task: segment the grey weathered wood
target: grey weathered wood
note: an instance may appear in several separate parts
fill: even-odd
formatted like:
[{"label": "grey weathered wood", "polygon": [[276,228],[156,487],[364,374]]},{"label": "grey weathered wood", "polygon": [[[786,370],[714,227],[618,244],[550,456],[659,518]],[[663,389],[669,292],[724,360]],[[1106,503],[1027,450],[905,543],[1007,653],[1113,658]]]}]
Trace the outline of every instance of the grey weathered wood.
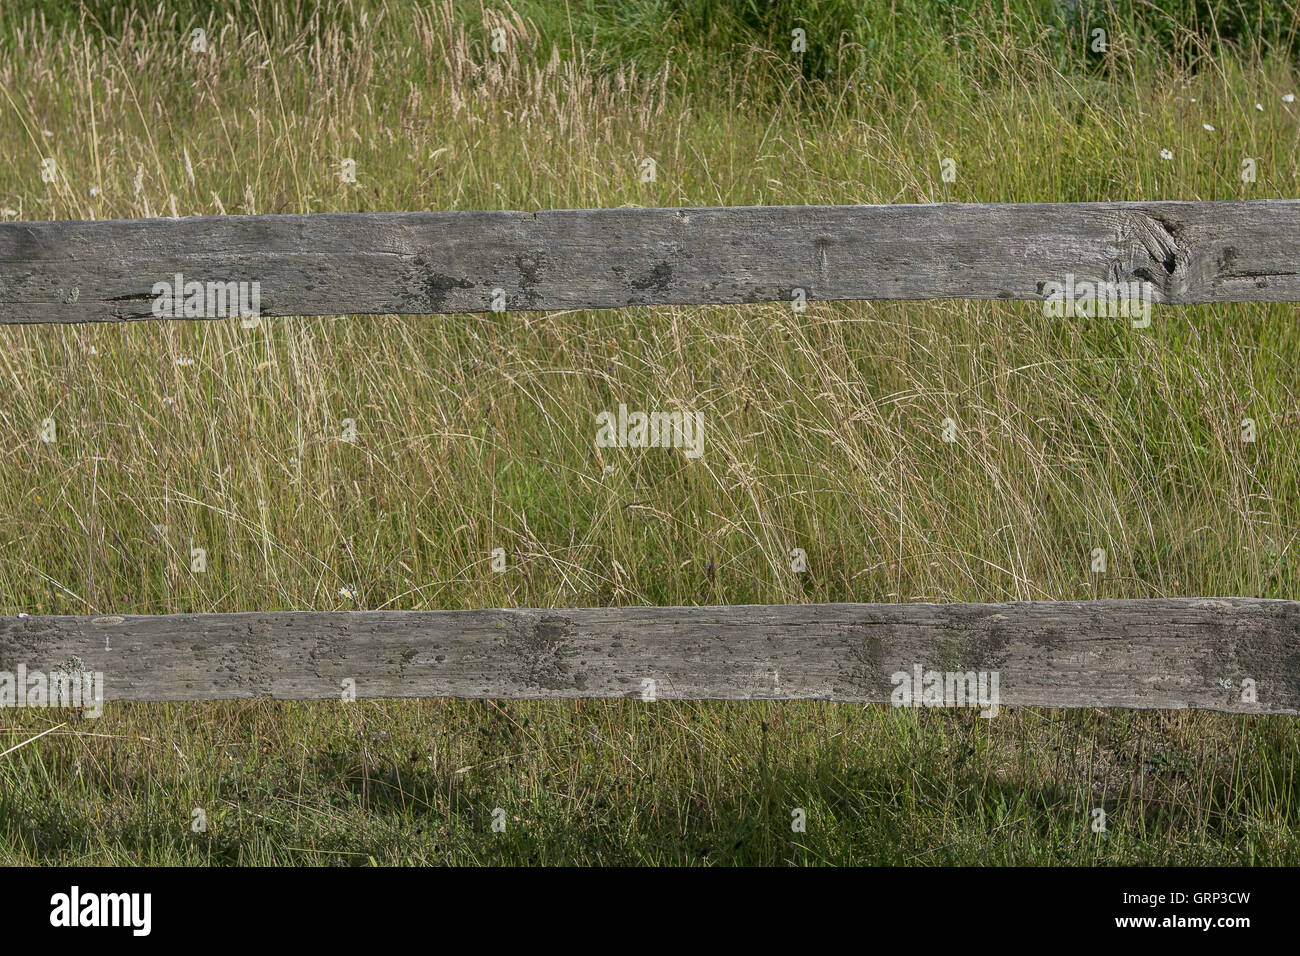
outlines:
[{"label": "grey weathered wood", "polygon": [[811,207],[769,207],[333,214],[0,223],[0,324],[152,319],[153,285],[181,273],[188,281],[259,281],[263,316],[373,313],[461,313],[490,311],[494,289],[503,289],[507,310],[603,309],[635,305],[718,304],[789,300],[797,287],[811,300],[959,298],[1040,299],[1044,282],[1063,281],[1067,273],[1091,281],[1150,281],[1155,302],[1180,304],[1221,301],[1300,301],[1300,200],[1046,204],[951,204]]},{"label": "grey weathered wood", "polygon": [[[295,612],[106,617],[0,618],[0,671],[55,669],[70,662],[104,674],[106,700],[190,700],[254,697],[339,699],[343,680],[354,679],[358,696],[528,698],[639,697],[650,679],[660,699],[817,699],[889,701],[892,674],[915,666],[942,671],[997,671],[1001,706],[1201,708],[1248,713],[1300,713],[1300,602],[1223,598],[1003,604],[868,604],[402,612]],[[1243,680],[1256,681],[1257,704],[1242,701]]]}]

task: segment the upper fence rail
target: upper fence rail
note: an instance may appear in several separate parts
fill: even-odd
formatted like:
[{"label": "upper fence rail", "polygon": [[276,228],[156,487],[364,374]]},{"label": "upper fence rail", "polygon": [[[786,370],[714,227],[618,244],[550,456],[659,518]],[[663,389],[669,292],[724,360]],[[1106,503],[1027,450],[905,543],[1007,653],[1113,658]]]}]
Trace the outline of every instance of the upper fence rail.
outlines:
[{"label": "upper fence rail", "polygon": [[158,309],[162,285],[257,283],[260,316],[459,313],[869,299],[1043,299],[1052,284],[1079,281],[1148,284],[1150,301],[1173,305],[1231,301],[1300,302],[1300,199],[1229,202],[1182,202],[633,208],[526,212],[480,211],[232,216],[163,219],[0,223],[0,324],[121,321],[157,318],[217,318],[206,309]]}]

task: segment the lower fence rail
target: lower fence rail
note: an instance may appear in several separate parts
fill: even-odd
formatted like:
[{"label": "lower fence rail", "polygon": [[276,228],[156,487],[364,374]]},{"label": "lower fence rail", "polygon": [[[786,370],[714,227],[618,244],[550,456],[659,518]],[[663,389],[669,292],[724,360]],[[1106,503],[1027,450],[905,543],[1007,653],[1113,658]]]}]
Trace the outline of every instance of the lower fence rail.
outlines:
[{"label": "lower fence rail", "polygon": [[162,615],[25,616],[0,618],[0,706],[53,674],[94,677],[104,700],[183,701],[262,697],[291,700],[373,697],[720,699],[806,699],[979,707],[987,715],[999,706],[1193,708],[1246,713],[1300,714],[1300,602],[1235,597],[984,604],[838,604],[433,611],[272,612]]}]

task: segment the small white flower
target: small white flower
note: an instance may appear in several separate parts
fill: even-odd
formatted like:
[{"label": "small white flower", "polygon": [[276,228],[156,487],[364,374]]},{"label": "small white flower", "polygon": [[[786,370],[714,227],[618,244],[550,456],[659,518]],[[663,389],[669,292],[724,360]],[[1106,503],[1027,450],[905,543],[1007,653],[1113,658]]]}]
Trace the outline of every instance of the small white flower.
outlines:
[{"label": "small white flower", "polygon": [[1255,109],[1258,111],[1263,111],[1264,107],[1263,109],[1262,103],[1257,102],[1255,105]]},{"label": "small white flower", "polygon": [[90,345],[87,350],[87,354],[92,355],[97,355],[98,353],[96,346]]},{"label": "small white flower", "polygon": [[92,198],[99,196],[99,189],[96,187],[90,187],[89,191]]},{"label": "small white flower", "polygon": [[188,367],[194,365],[194,359],[187,357],[181,357],[176,359],[176,365],[180,367]]},{"label": "small white flower", "polygon": [[1195,103],[1197,102],[1196,98],[1193,97],[1188,99],[1191,103]]},{"label": "small white flower", "polygon": [[27,613],[23,612],[19,612],[17,616],[20,618],[26,618],[30,616]]},{"label": "small white flower", "polygon": [[0,209],[0,214],[7,216],[14,216],[18,214],[18,211],[14,209],[5,207],[7,208]]},{"label": "small white flower", "polygon": [[1207,131],[1214,131],[1215,127],[1207,123],[1203,124],[1203,128]]},{"label": "small white flower", "polygon": [[51,137],[54,135],[53,132],[47,129],[42,129],[41,132],[44,137]]},{"label": "small white flower", "polygon": [[1172,151],[1166,148],[1160,150],[1160,158],[1164,160],[1172,160],[1173,156]]},{"label": "small white flower", "polygon": [[1285,94],[1281,97],[1283,102],[1288,103],[1292,103],[1295,99],[1295,94],[1289,93]]},{"label": "small white flower", "polygon": [[339,589],[339,596],[349,600],[355,600],[357,597],[357,591],[353,588],[349,586],[344,586]]},{"label": "small white flower", "polygon": [[167,396],[162,399],[163,403],[167,405],[174,405],[174,397]]}]

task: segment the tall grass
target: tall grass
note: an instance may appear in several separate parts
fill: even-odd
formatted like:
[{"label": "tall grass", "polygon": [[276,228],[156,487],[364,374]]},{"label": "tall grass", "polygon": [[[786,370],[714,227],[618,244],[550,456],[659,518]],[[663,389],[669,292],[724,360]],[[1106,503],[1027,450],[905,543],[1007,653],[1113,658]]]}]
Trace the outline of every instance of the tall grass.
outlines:
[{"label": "tall grass", "polygon": [[[1298,506],[1295,308],[1260,304],[1158,310],[1144,332],[1117,320],[1050,320],[1028,303],[935,302],[786,305],[469,316],[272,319],[253,331],[221,322],[1,330],[0,611],[13,614],[853,601],[980,601],[1225,594],[1296,598]],[[841,42],[820,77],[789,50],[788,33],[743,10],[690,31],[704,7],[647,4],[625,24],[598,4],[473,8],[449,3],[228,4],[204,19],[208,52],[192,51],[188,7],[104,19],[104,12],[46,21],[22,6],[0,17],[0,206],[8,220],[380,210],[829,203],[1267,198],[1296,195],[1297,77],[1284,44],[1226,46],[1188,28],[1182,50],[1146,45],[1115,16],[1104,55],[1048,37],[1049,19],[998,4],[931,20],[898,18]],[[112,706],[98,724],[75,722],[0,759],[0,861],[84,861],[1285,862],[1298,858],[1295,721],[1194,714],[1016,712],[994,721],[833,705],[425,702]],[[595,414],[618,405],[702,410],[706,455],[595,448]],[[1,751],[66,718],[28,710],[2,716]],[[519,819],[504,838],[489,827],[496,806]],[[791,808],[810,810],[808,834],[790,833]],[[1092,548],[1108,549],[1108,573],[1090,573]],[[204,835],[189,828],[195,806],[215,821]],[[1107,835],[1088,829],[1096,806],[1110,813]],[[793,547],[807,550],[808,573],[790,570]],[[192,546],[209,554],[204,573],[189,570]],[[492,548],[508,552],[506,573],[490,571]],[[1258,181],[1242,182],[1242,158],[1257,159]],[[340,181],[343,159],[357,161],[357,183]],[[656,182],[639,178],[643,158],[656,159]],[[945,418],[957,422],[958,442],[940,440]],[[956,160],[956,183],[941,180],[943,158]],[[1242,442],[1242,419],[1257,422],[1257,441]],[[60,440],[37,437],[51,417]]]}]

